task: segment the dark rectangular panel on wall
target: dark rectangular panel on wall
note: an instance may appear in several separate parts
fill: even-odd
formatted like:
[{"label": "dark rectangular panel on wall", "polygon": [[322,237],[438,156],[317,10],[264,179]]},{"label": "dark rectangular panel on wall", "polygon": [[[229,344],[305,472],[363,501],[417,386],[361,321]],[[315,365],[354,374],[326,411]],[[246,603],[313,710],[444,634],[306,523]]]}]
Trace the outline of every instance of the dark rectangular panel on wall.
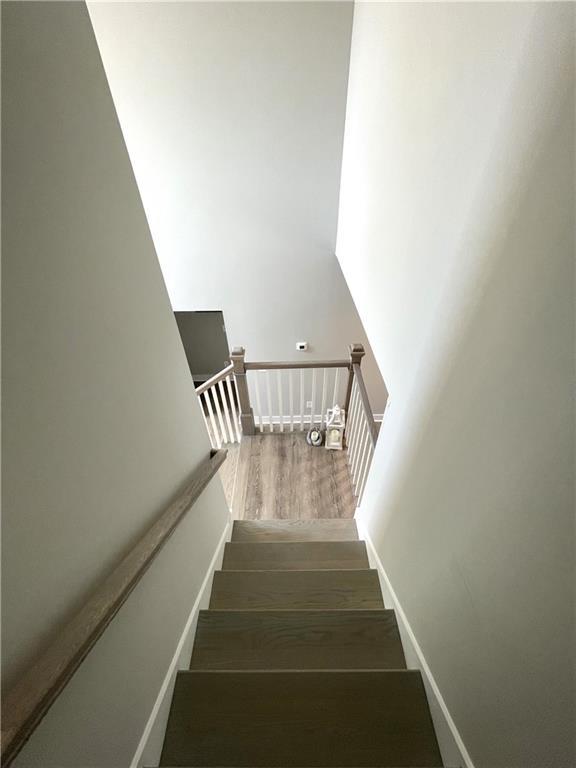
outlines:
[{"label": "dark rectangular panel on wall", "polygon": [[196,384],[200,384],[222,369],[228,363],[229,349],[222,311],[176,311],[175,316],[191,373]]}]

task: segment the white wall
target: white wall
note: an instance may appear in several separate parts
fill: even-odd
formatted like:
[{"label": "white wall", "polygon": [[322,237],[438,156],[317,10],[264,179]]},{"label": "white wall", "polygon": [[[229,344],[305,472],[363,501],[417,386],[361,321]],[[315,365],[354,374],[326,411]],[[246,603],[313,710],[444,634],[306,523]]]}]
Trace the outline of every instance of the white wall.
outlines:
[{"label": "white wall", "polygon": [[[352,13],[352,3],[225,3],[89,3],[91,17],[174,310],[223,310],[230,344],[246,346],[249,360],[337,358],[346,356],[348,343],[367,340],[334,254]],[[382,412],[383,386],[371,352],[364,363],[375,412]],[[296,353],[295,342],[309,340],[309,353]]]},{"label": "white wall", "polygon": [[[83,3],[8,3],[2,9],[3,489],[2,554],[2,678],[7,689],[144,531],[210,451],[208,439],[100,59],[87,10]],[[133,593],[18,758],[18,767],[129,766],[229,515],[218,480],[204,494]]]},{"label": "white wall", "polygon": [[344,150],[337,254],[392,395],[360,513],[468,753],[463,759],[479,768],[567,768],[574,765],[574,416],[574,8],[568,4],[370,4],[358,3],[355,9]]}]

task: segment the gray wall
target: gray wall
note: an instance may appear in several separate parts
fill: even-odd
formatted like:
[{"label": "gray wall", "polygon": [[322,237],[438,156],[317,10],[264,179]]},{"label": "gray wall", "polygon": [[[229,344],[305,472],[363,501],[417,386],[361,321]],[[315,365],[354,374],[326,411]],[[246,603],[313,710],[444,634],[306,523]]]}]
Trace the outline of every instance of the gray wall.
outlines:
[{"label": "gray wall", "polygon": [[360,513],[475,768],[569,768],[576,764],[574,749],[574,264],[575,167],[574,160],[574,6],[569,4],[478,3],[359,4],[354,19],[337,253],[390,390],[390,401]]},{"label": "gray wall", "polygon": [[[351,342],[368,342],[334,253],[352,14],[351,2],[93,3],[88,6],[174,310],[223,310],[230,344],[246,346],[248,360],[342,358]],[[383,386],[371,351],[363,364],[375,412],[382,413]],[[296,353],[295,344],[302,339],[310,343],[309,353]]]},{"label": "gray wall", "polygon": [[[9,686],[154,519],[208,452],[210,447],[102,65],[87,11],[83,3],[15,3],[2,4],[3,372],[2,676]],[[129,765],[228,516],[219,482],[208,489],[116,618],[18,760],[18,766],[124,766]]]}]

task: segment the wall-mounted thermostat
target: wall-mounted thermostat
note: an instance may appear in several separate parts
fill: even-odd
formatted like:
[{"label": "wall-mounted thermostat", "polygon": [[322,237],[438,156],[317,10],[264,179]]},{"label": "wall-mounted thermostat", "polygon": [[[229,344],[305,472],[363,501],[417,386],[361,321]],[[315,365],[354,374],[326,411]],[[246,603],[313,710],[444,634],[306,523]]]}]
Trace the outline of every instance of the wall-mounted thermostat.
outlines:
[{"label": "wall-mounted thermostat", "polygon": [[304,341],[301,341],[296,343],[296,350],[299,351],[307,351],[308,349],[308,342]]}]

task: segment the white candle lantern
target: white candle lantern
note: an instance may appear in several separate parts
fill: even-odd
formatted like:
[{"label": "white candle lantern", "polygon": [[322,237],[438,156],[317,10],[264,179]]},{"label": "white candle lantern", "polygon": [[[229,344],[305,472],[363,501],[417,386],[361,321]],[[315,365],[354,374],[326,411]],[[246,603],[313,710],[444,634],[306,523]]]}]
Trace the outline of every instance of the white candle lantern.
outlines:
[{"label": "white candle lantern", "polygon": [[336,404],[332,409],[328,409],[326,417],[325,448],[329,450],[343,450],[343,441],[345,426],[345,411]]}]

